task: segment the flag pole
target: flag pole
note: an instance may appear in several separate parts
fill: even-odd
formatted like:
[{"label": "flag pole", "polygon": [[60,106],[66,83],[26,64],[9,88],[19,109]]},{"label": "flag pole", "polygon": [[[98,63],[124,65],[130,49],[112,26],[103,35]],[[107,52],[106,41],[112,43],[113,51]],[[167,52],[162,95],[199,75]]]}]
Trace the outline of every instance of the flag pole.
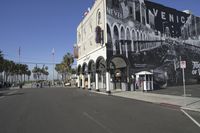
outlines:
[{"label": "flag pole", "polygon": [[[19,64],[20,66],[20,61],[21,53],[21,49],[20,45],[18,51],[19,60]],[[20,79],[17,79],[20,84],[22,81],[21,82],[22,78],[18,78]]]},{"label": "flag pole", "polygon": [[21,47],[19,47],[18,52],[19,59],[19,63],[20,65],[20,61],[21,51]]},{"label": "flag pole", "polygon": [[54,87],[54,75],[55,63],[55,49],[53,47],[52,54],[53,66],[53,76],[52,83]]}]

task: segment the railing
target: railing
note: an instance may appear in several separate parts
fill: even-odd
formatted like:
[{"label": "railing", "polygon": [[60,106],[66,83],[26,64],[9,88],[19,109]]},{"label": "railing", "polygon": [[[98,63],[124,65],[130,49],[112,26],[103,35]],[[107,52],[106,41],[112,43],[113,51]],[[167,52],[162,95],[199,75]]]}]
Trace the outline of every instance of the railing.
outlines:
[{"label": "railing", "polygon": [[120,41],[116,41],[115,46],[115,50],[116,54],[128,55],[128,52],[141,52],[151,50],[161,46],[163,41],[161,40],[144,41],[140,41],[124,40],[118,40]]}]

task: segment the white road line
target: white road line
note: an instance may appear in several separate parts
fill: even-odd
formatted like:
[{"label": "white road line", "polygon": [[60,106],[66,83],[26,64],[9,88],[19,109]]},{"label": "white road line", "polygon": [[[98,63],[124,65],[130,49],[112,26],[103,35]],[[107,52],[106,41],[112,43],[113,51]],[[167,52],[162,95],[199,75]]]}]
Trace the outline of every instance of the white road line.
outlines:
[{"label": "white road line", "polygon": [[14,94],[18,92],[18,90],[13,91],[6,94],[10,95]]},{"label": "white road line", "polygon": [[0,99],[2,99],[6,96],[1,96]]},{"label": "white road line", "polygon": [[180,110],[189,118],[200,128],[200,124],[192,117],[186,112],[182,109]]},{"label": "white road line", "polygon": [[109,133],[114,133],[104,125],[97,120],[95,118],[88,114],[88,113],[85,112],[82,114],[94,122],[102,128]]}]

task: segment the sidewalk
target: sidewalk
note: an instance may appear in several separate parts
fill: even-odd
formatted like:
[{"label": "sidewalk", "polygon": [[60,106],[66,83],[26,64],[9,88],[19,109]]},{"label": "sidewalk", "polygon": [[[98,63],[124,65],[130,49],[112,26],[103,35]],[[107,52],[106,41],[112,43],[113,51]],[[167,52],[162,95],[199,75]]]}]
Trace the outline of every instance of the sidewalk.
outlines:
[{"label": "sidewalk", "polygon": [[158,94],[154,94],[146,92],[118,92],[116,93],[112,93],[112,95],[121,97],[133,99],[142,101],[155,103],[158,104],[163,104],[175,106],[178,106],[184,109],[195,111],[196,111],[200,112],[200,98],[196,98],[188,97],[184,98],[183,96],[176,96],[168,95]]},{"label": "sidewalk", "polygon": [[[118,91],[116,92],[112,92],[111,96],[116,96],[126,98],[138,100],[147,102],[151,102],[152,103],[164,105],[171,106],[184,109],[193,111],[197,111],[200,112],[200,98],[187,97],[185,98],[182,96],[166,95],[160,94],[156,94],[145,92],[132,92],[128,91],[126,92],[120,91],[122,92]],[[103,92],[100,92],[100,94],[103,94]],[[97,93],[99,93],[98,91]]]}]

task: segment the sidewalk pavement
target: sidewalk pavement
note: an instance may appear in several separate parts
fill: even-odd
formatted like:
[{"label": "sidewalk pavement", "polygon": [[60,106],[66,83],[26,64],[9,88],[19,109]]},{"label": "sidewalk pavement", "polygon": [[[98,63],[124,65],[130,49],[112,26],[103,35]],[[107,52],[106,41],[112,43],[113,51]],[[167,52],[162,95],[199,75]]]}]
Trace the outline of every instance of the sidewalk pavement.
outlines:
[{"label": "sidewalk pavement", "polygon": [[[145,92],[141,92],[137,91],[133,92],[127,91],[115,91],[111,93],[112,96],[116,96],[126,98],[138,100],[142,101],[149,102],[157,104],[164,105],[172,107],[180,108],[188,110],[200,112],[200,98],[186,97],[185,98],[182,96],[166,95],[160,94],[156,94]],[[96,92],[102,94],[104,93],[102,92]],[[106,94],[105,92],[104,94]]]}]

